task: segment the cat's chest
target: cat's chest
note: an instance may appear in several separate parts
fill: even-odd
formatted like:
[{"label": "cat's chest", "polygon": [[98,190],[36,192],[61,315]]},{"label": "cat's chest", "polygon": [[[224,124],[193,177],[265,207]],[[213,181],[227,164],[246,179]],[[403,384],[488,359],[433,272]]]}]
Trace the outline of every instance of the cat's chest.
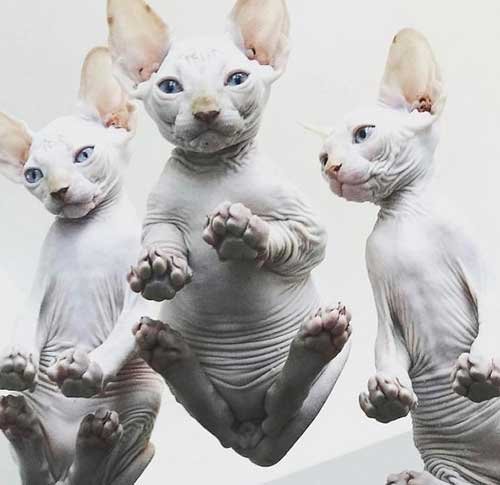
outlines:
[{"label": "cat's chest", "polygon": [[183,175],[175,184],[171,183],[169,189],[172,194],[168,217],[175,222],[185,234],[185,238],[190,250],[204,248],[206,244],[202,241],[202,234],[208,220],[216,214],[224,203],[242,204],[254,214],[263,215],[275,210],[272,189],[264,174],[252,167],[247,169],[222,173],[189,174],[189,176]]},{"label": "cat's chest", "polygon": [[108,285],[116,285],[125,280],[128,268],[133,262],[139,252],[139,237],[113,224],[101,224],[92,226],[76,225],[72,227],[54,227],[49,236],[42,255],[44,263],[44,270],[42,275],[50,285],[56,284],[62,289],[69,293],[71,288],[83,295],[89,291],[94,291],[98,284],[104,282]]},{"label": "cat's chest", "polygon": [[380,288],[379,298],[384,299],[390,310],[391,316],[401,328],[411,354],[415,357],[442,359],[447,361],[458,352],[457,345],[466,343],[464,348],[472,342],[476,326],[475,309],[471,301],[466,282],[472,276],[465,273],[465,269],[460,263],[460,243],[452,237],[444,238],[440,228],[427,224],[419,224],[412,220],[412,224],[401,224],[391,228],[384,236],[385,248],[379,252],[381,259],[376,265],[378,269],[376,275],[372,275],[376,280],[375,284]]}]

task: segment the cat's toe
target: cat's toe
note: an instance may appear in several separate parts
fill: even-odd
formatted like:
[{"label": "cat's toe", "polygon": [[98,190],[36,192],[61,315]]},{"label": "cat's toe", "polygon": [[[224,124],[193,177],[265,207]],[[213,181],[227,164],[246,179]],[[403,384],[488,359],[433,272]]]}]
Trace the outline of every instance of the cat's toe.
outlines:
[{"label": "cat's toe", "polygon": [[359,400],[359,404],[366,415],[371,418],[383,423],[387,423],[399,419],[408,415],[412,410],[416,408],[418,401],[417,397],[411,389],[402,384],[402,380],[382,373],[378,373],[368,381],[368,391],[361,394]]}]

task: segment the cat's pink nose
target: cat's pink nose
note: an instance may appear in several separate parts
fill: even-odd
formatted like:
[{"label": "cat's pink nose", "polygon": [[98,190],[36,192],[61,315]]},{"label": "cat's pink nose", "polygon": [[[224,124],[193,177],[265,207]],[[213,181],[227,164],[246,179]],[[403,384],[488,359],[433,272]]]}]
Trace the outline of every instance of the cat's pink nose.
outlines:
[{"label": "cat's pink nose", "polygon": [[331,163],[326,166],[325,173],[330,177],[337,178],[341,169],[342,169],[342,164],[340,163]]},{"label": "cat's pink nose", "polygon": [[202,111],[194,113],[195,118],[208,124],[212,123],[217,119],[220,114],[220,110],[211,110],[209,111]]},{"label": "cat's pink nose", "polygon": [[63,201],[64,201],[66,195],[69,189],[68,185],[67,187],[63,187],[53,192],[51,192],[51,196],[55,199],[62,202]]}]

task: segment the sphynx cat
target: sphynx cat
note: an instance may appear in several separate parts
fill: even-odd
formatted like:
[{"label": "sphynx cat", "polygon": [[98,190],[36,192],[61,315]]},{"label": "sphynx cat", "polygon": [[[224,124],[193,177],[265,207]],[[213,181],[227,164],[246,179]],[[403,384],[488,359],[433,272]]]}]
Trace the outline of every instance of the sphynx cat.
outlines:
[{"label": "sphynx cat", "polygon": [[160,404],[163,382],[137,354],[132,328],[139,318],[153,309],[130,290],[126,281],[127,272],[140,247],[140,225],[124,192],[122,179],[129,157],[129,144],[135,132],[135,109],[113,76],[111,58],[107,48],[96,48],[89,53],[83,66],[79,109],[74,115],[58,118],[34,135],[21,123],[6,115],[0,115],[0,170],[15,182],[21,183],[56,217],[44,242],[32,292],[15,328],[12,342],[0,357],[0,388],[18,392],[0,399],[0,426],[11,443],[19,464],[23,485],[133,485],[155,454],[150,436]]},{"label": "sphynx cat", "polygon": [[230,31],[226,36],[172,40],[167,25],[159,31],[160,17],[142,0],[108,1],[109,42],[120,79],[124,78],[156,123],[162,136],[176,146],[150,198],[143,233],[143,255],[128,277],[132,289],[150,300],[163,301],[160,321],[144,319],[135,327],[136,336],[143,358],[163,376],[176,397],[197,420],[224,444],[262,467],[278,463],[312,422],[331,392],[345,364],[349,352],[350,314],[343,304],[323,306],[311,278],[311,271],[324,259],[327,234],[299,192],[294,189],[257,147],[256,137],[272,83],[283,73],[287,62],[289,21],[284,0],[238,0],[230,17]]},{"label": "sphynx cat", "polygon": [[444,89],[440,71],[429,43],[421,34],[406,28],[395,36],[389,54],[378,105],[350,114],[329,133],[320,157],[323,173],[334,193],[350,201],[376,203],[380,208],[378,219],[367,243],[366,260],[378,314],[378,331],[376,343],[376,375],[369,380],[368,391],[361,394],[359,403],[367,416],[385,424],[412,413],[414,440],[425,464],[426,472],[406,472],[389,476],[387,484],[408,485],[460,484],[491,485],[500,483],[500,393],[500,345],[497,319],[500,314],[500,299],[484,255],[460,222],[451,218],[438,204],[431,184],[435,152],[439,139],[438,126],[445,104]]}]

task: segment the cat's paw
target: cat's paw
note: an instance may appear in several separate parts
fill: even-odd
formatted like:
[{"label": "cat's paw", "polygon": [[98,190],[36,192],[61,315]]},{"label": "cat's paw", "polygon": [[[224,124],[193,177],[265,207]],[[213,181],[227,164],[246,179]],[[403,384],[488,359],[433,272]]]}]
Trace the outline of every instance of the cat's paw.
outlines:
[{"label": "cat's paw", "polygon": [[145,317],[143,317],[134,327],[133,331],[139,351],[139,355],[150,365],[152,369],[164,376],[170,372],[177,364],[181,364],[187,360],[193,357],[192,351],[181,335],[165,323]]},{"label": "cat's paw", "polygon": [[93,451],[98,449],[111,450],[121,438],[123,434],[123,428],[120,422],[119,416],[116,412],[103,409],[99,409],[96,413],[89,414],[82,420],[77,437],[77,447],[81,452],[83,448]]},{"label": "cat's paw", "polygon": [[251,422],[245,422],[240,424],[236,432],[238,437],[237,445],[235,445],[235,449],[240,453],[244,454],[244,451],[254,449],[260,442],[264,437],[264,433],[261,425],[257,423]]},{"label": "cat's paw", "polygon": [[268,248],[270,231],[269,224],[258,216],[252,214],[251,210],[240,203],[223,202],[208,218],[203,234],[204,241],[215,249],[221,261],[232,260],[253,260],[262,265],[268,257]]},{"label": "cat's paw", "polygon": [[445,482],[440,481],[427,472],[406,471],[398,474],[392,474],[387,478],[386,485],[440,485],[438,484],[444,485]]},{"label": "cat's paw", "polygon": [[128,281],[132,291],[142,294],[145,299],[161,302],[167,300],[172,300],[179,291],[192,280],[192,272],[186,260],[182,257],[178,256],[157,248],[151,248],[144,252],[136,267],[132,267],[128,277]]},{"label": "cat's paw", "polygon": [[351,314],[343,304],[339,303],[336,307],[329,307],[325,309],[321,309],[312,317],[307,320],[300,329],[297,337],[294,341],[294,345],[302,345],[306,348],[322,354],[325,358],[325,360],[329,361],[334,358],[341,352],[348,341],[352,333],[351,318]]},{"label": "cat's paw", "polygon": [[374,419],[382,423],[388,423],[406,416],[415,409],[418,403],[417,397],[409,385],[405,386],[399,378],[392,377],[378,372],[374,377],[370,378],[368,385],[368,392],[361,393],[359,400],[360,405],[367,417]]},{"label": "cat's paw", "polygon": [[60,355],[54,364],[47,370],[47,374],[50,379],[57,384],[63,394],[68,397],[89,398],[100,394],[103,390],[103,372],[99,365],[91,360],[85,351],[77,349],[70,349]]},{"label": "cat's paw", "polygon": [[487,358],[477,354],[463,353],[456,362],[451,377],[453,390],[458,394],[478,403],[492,399],[500,396],[500,357],[493,357]]},{"label": "cat's paw", "polygon": [[38,418],[33,410],[27,402],[24,396],[20,395],[17,396],[11,395],[0,398],[0,428],[5,434],[7,438],[11,441],[28,440],[32,442],[35,437],[43,438],[43,432]]},{"label": "cat's paw", "polygon": [[38,369],[38,358],[33,354],[17,348],[11,348],[5,351],[0,359],[0,389],[18,391],[33,390],[35,386]]}]

